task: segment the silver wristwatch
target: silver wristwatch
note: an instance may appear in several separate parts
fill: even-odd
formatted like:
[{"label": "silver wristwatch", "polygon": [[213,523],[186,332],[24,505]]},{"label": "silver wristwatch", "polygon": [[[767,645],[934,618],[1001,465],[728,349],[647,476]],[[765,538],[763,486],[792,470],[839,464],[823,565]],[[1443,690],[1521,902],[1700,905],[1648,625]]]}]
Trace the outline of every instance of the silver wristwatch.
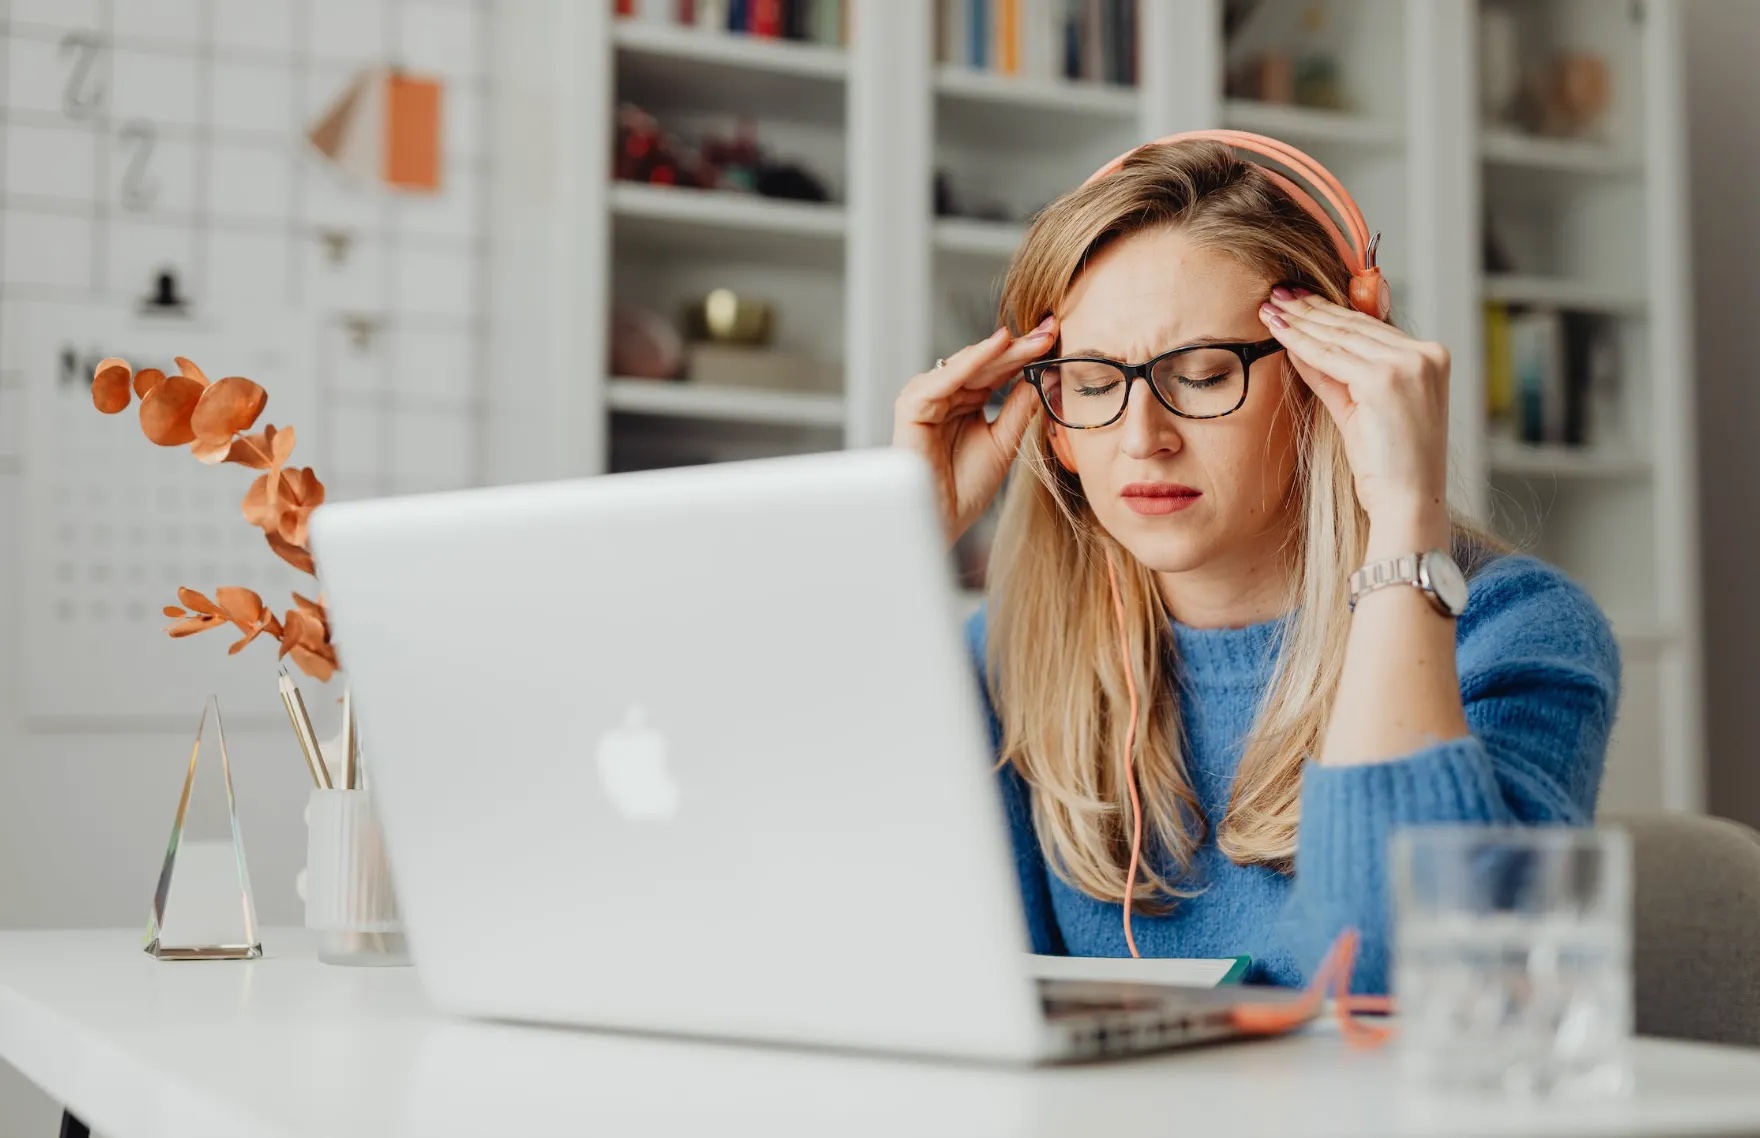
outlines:
[{"label": "silver wristwatch", "polygon": [[1454,619],[1465,611],[1468,599],[1468,587],[1464,574],[1448,552],[1439,549],[1421,553],[1414,553],[1371,563],[1352,573],[1349,579],[1349,602],[1352,612],[1362,596],[1391,585],[1411,585],[1425,593],[1440,614]]}]

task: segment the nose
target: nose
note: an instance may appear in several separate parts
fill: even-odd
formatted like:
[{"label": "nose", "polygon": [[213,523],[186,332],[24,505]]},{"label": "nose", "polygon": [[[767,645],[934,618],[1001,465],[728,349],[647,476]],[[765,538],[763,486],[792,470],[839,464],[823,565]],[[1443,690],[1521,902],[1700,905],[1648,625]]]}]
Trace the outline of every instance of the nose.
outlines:
[{"label": "nose", "polygon": [[1180,431],[1180,419],[1160,404],[1146,379],[1132,384],[1125,411],[1117,426],[1121,432],[1120,448],[1128,457],[1140,460],[1177,453],[1183,448],[1183,437]]}]

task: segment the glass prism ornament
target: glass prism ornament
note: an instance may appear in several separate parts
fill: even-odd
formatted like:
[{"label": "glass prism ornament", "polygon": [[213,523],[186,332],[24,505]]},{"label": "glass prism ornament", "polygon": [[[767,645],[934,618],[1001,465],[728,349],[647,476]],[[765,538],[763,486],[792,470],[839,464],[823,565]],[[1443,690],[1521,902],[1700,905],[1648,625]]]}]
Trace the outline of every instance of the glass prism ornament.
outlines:
[{"label": "glass prism ornament", "polygon": [[[230,960],[258,958],[262,955],[247,864],[237,814],[228,753],[217,699],[211,695],[204,706],[155,892],[146,933],[145,951],[161,960]],[[208,774],[204,783],[198,777],[204,742],[212,719],[212,744],[218,752],[219,775]]]}]

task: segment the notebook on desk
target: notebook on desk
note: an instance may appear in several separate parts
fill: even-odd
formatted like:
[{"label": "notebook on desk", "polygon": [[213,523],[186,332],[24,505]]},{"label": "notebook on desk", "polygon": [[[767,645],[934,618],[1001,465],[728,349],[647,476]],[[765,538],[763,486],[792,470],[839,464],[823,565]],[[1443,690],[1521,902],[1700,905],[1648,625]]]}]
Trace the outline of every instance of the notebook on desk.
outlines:
[{"label": "notebook on desk", "polygon": [[1210,959],[1188,958],[1144,958],[1079,957],[1028,954],[1030,973],[1040,979],[1113,982],[1120,981],[1191,987],[1216,987],[1241,983],[1252,961],[1248,955]]}]

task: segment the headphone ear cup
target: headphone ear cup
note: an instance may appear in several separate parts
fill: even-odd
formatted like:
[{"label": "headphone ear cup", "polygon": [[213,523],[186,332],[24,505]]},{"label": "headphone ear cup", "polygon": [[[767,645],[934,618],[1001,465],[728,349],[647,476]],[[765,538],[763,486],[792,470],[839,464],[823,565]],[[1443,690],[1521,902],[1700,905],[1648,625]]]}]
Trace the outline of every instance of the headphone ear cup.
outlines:
[{"label": "headphone ear cup", "polygon": [[1354,309],[1384,322],[1391,310],[1391,295],[1389,285],[1378,267],[1373,267],[1353,274],[1349,286],[1349,298]]},{"label": "headphone ear cup", "polygon": [[1051,448],[1059,463],[1063,468],[1071,473],[1077,473],[1077,466],[1073,451],[1069,444],[1069,435],[1054,423],[1047,423],[1047,435]]}]

